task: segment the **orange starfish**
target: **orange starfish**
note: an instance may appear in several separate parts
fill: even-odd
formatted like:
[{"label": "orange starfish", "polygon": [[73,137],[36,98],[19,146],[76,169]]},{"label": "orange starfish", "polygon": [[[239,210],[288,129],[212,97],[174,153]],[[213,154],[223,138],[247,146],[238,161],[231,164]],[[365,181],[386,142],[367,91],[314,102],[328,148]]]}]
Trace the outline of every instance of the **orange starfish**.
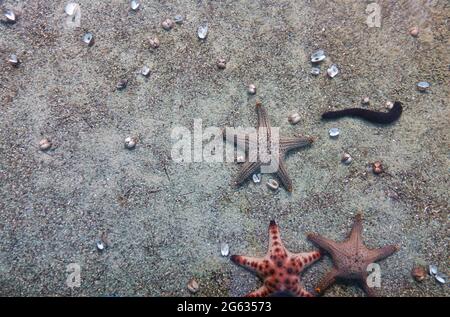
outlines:
[{"label": "orange starfish", "polygon": [[300,279],[299,275],[301,271],[319,259],[321,255],[318,251],[307,252],[303,253],[292,253],[285,248],[282,243],[278,226],[275,221],[271,221],[269,228],[269,250],[265,257],[260,258],[256,257],[250,257],[238,255],[232,255],[231,260],[235,263],[244,267],[257,274],[264,281],[264,285],[257,290],[245,295],[248,297],[261,297],[280,294],[280,293],[288,295],[309,297],[313,295],[302,288],[300,283]]}]

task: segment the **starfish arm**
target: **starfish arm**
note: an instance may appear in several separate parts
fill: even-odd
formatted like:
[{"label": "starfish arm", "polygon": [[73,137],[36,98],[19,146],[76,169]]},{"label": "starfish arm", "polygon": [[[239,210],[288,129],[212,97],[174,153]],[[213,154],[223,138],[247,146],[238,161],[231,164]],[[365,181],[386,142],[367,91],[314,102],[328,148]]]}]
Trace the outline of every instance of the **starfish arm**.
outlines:
[{"label": "starfish arm", "polygon": [[278,165],[278,169],[276,173],[280,180],[283,186],[290,192],[292,192],[292,181],[288,175],[287,169],[283,159],[280,158]]},{"label": "starfish arm", "polygon": [[349,235],[349,240],[350,240],[358,245],[362,245],[361,236],[363,228],[362,223],[362,214],[360,213],[358,213],[355,217],[353,225],[351,231]]},{"label": "starfish arm", "polygon": [[315,291],[319,294],[321,294],[333,284],[334,284],[338,275],[338,271],[337,270],[333,268],[330,272],[328,272],[325,276],[319,283],[315,289]]},{"label": "starfish arm", "polygon": [[339,253],[338,244],[336,242],[315,233],[308,233],[307,238],[318,246],[326,251],[333,257],[338,253]]},{"label": "starfish arm", "polygon": [[292,291],[293,294],[298,297],[315,297],[312,294],[301,287],[299,287],[293,290]]},{"label": "starfish arm", "polygon": [[309,266],[315,262],[320,259],[321,255],[320,252],[316,251],[312,251],[310,252],[306,252],[295,254],[296,262],[299,267],[300,270]]},{"label": "starfish arm", "polygon": [[280,145],[281,151],[285,153],[291,150],[309,145],[313,143],[314,139],[310,137],[291,137],[289,138],[281,138],[280,141]]},{"label": "starfish arm", "polygon": [[267,113],[265,109],[260,102],[257,102],[256,104],[256,108],[258,123],[258,128],[263,127],[267,128],[267,129],[270,134],[270,122]]},{"label": "starfish arm", "polygon": [[275,251],[277,250],[275,249],[283,249],[284,251],[284,247],[281,238],[280,231],[278,226],[274,220],[272,220],[271,222],[270,220],[269,231],[269,253],[272,254],[279,253]]},{"label": "starfish arm", "polygon": [[270,293],[269,289],[264,285],[258,289],[245,295],[245,297],[265,297],[269,295]]},{"label": "starfish arm", "polygon": [[253,272],[260,274],[264,273],[260,270],[258,265],[264,261],[264,259],[262,258],[255,257],[251,257],[239,255],[232,255],[230,258],[232,262],[245,268]]},{"label": "starfish arm", "polygon": [[261,164],[260,162],[244,162],[239,172],[234,181],[236,185],[240,185],[260,168]]},{"label": "starfish arm", "polygon": [[389,245],[381,248],[369,250],[369,262],[372,263],[383,259],[391,255],[399,250],[399,247],[396,245]]}]

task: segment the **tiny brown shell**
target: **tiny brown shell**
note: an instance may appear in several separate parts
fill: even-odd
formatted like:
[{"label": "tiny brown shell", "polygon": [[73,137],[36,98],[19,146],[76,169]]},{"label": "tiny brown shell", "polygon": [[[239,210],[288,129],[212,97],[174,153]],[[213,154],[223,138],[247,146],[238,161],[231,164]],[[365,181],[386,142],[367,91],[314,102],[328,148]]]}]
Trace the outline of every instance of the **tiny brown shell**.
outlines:
[{"label": "tiny brown shell", "polygon": [[198,292],[199,288],[199,285],[195,279],[191,279],[187,285],[187,287],[190,292],[194,294]]},{"label": "tiny brown shell", "polygon": [[382,164],[380,161],[375,161],[377,162],[372,163],[372,167],[373,173],[378,175],[379,174],[383,173],[384,171]]},{"label": "tiny brown shell", "polygon": [[421,266],[417,266],[413,268],[411,272],[412,277],[417,281],[420,282],[424,280],[427,274],[427,272],[425,268]]}]

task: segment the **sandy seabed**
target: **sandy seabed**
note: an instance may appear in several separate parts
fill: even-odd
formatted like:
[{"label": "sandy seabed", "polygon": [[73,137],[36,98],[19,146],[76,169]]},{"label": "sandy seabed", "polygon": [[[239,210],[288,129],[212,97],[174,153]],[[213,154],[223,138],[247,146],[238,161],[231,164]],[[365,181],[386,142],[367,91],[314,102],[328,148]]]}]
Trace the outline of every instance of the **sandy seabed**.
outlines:
[{"label": "sandy seabed", "polygon": [[[199,282],[198,296],[240,296],[260,286],[258,278],[220,255],[220,243],[228,242],[232,254],[263,256],[267,248],[267,227],[272,218],[279,223],[285,246],[294,253],[316,249],[305,237],[310,230],[337,240],[344,239],[358,210],[364,213],[364,242],[370,247],[399,243],[401,250],[380,263],[382,276],[381,296],[449,296],[449,289],[428,276],[420,285],[409,275],[414,263],[435,264],[448,275],[449,149],[449,3],[445,1],[378,1],[381,11],[381,27],[367,27],[366,1],[143,1],[137,13],[129,10],[129,1],[81,1],[81,27],[72,29],[65,26],[64,1],[0,1],[1,8],[14,8],[20,15],[16,24],[0,24],[0,296],[188,296],[187,284],[192,277]],[[248,182],[237,189],[230,185],[239,168],[236,163],[176,163],[171,160],[171,132],[174,127],[192,128],[194,119],[202,119],[204,126],[255,126],[254,104],[257,98],[266,106],[271,122],[286,136],[301,134],[318,138],[312,147],[290,153],[286,162],[294,187],[292,194],[281,189],[275,194],[264,185],[271,176],[265,174],[260,185]],[[359,106],[364,96],[370,96],[369,110],[382,110],[387,101],[401,100],[405,107],[400,121],[386,127],[351,119],[323,123],[319,117],[325,110]],[[306,289],[311,290],[332,265],[328,256],[301,274]],[[337,284],[331,287],[325,296],[363,296],[362,290],[355,285]],[[310,54],[321,47],[328,57],[321,64],[321,76],[311,76]],[[81,287],[68,288],[66,266],[76,262],[81,268]],[[166,32],[159,23],[177,14],[185,16],[185,22]],[[135,150],[124,150],[123,140],[130,135],[140,137]],[[369,164],[380,159],[388,172],[374,176]],[[197,39],[197,27],[206,21],[210,29],[206,41]],[[87,30],[95,35],[95,44],[88,48],[80,39]],[[43,137],[52,139],[53,148],[45,153],[37,147]],[[326,78],[326,68],[334,62],[341,72],[333,79]],[[425,94],[415,90],[417,81],[430,81],[431,89]],[[11,53],[16,53],[22,63],[16,69],[5,62]],[[95,243],[103,233],[109,248],[98,253]],[[286,118],[296,111],[302,116],[299,125],[290,125]],[[353,162],[348,166],[339,162],[343,151],[352,154]],[[157,50],[149,49],[148,38],[157,36],[161,43]],[[341,133],[337,139],[329,139],[328,129],[338,127]],[[128,79],[128,86],[120,92],[114,88],[120,79]],[[147,79],[137,73],[146,64],[152,73]],[[216,62],[220,58],[227,59],[226,70],[217,70]],[[246,86],[254,82],[258,94],[249,97]],[[419,37],[409,36],[410,27],[419,27]]]}]

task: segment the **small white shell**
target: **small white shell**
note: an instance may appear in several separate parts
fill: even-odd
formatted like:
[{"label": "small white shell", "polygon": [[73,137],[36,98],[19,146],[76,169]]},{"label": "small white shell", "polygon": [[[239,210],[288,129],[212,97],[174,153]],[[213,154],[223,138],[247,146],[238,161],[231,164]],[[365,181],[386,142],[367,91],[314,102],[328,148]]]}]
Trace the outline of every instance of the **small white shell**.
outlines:
[{"label": "small white shell", "polygon": [[438,274],[438,270],[437,266],[433,265],[429,265],[429,274],[432,276],[436,276],[434,275]]},{"label": "small white shell", "polygon": [[428,82],[422,81],[416,84],[417,89],[421,92],[425,92],[426,91],[430,88],[430,84]]},{"label": "small white shell", "polygon": [[312,75],[317,76],[320,74],[320,68],[316,67],[312,67],[310,72]]},{"label": "small white shell", "polygon": [[330,129],[329,130],[329,136],[334,138],[339,136],[340,132],[338,128],[332,128]]},{"label": "small white shell", "polygon": [[222,243],[221,246],[221,255],[224,257],[228,256],[229,252],[229,245],[226,243]]},{"label": "small white shell", "polygon": [[349,165],[352,161],[352,156],[351,158],[350,154],[346,153],[344,153],[341,158],[342,163],[347,164],[345,165]]},{"label": "small white shell", "polygon": [[39,143],[39,149],[43,151],[45,151],[51,148],[52,144],[51,140],[47,139],[49,138],[46,138],[42,139]]},{"label": "small white shell", "polygon": [[298,113],[294,113],[288,116],[288,121],[292,124],[294,125],[298,123],[299,121],[300,123],[301,118],[299,114]]},{"label": "small white shell", "polygon": [[131,0],[130,3],[130,8],[134,11],[138,10],[138,9],[140,5],[140,1],[138,0]]},{"label": "small white shell", "polygon": [[262,182],[261,181],[261,174],[255,174],[257,173],[253,174],[252,179],[255,184],[258,183]]},{"label": "small white shell", "polygon": [[316,50],[311,56],[311,62],[313,63],[317,63],[324,60],[326,57],[325,52],[322,50]]},{"label": "small white shell", "polygon": [[442,284],[445,284],[446,282],[446,276],[440,273],[438,273],[434,276],[436,280],[437,281]]},{"label": "small white shell", "polygon": [[175,23],[180,24],[182,24],[184,22],[184,18],[183,16],[178,14],[179,15],[175,15],[174,19]]},{"label": "small white shell", "polygon": [[267,182],[268,189],[269,188],[274,191],[278,189],[279,188],[279,184],[276,180],[272,179],[268,179],[270,180]]},{"label": "small white shell", "polygon": [[150,71],[151,71],[149,67],[147,66],[143,66],[140,71],[140,74],[144,76],[145,77],[149,76],[150,75]]},{"label": "small white shell", "polygon": [[100,240],[96,242],[96,246],[99,251],[103,251],[104,250],[106,246],[105,245],[102,241],[101,242]]},{"label": "small white shell", "polygon": [[17,56],[18,55],[12,54],[8,57],[8,63],[14,66],[17,66],[19,64],[19,60]]},{"label": "small white shell", "polygon": [[14,11],[10,9],[8,9],[4,11],[4,15],[7,20],[7,21],[11,22],[15,22],[16,20],[16,16]]},{"label": "small white shell", "polygon": [[128,149],[133,149],[136,145],[137,141],[136,138],[132,137],[127,137],[125,140],[125,148]]},{"label": "small white shell", "polygon": [[92,33],[88,32],[84,34],[82,39],[84,43],[88,45],[88,46],[92,46],[94,43],[94,35]]},{"label": "small white shell", "polygon": [[205,22],[205,24],[199,26],[197,30],[197,32],[198,38],[202,40],[206,38],[208,33],[208,26]]},{"label": "small white shell", "polygon": [[256,86],[254,84],[250,84],[248,87],[248,92],[251,96],[252,95],[256,94]]},{"label": "small white shell", "polygon": [[336,64],[332,64],[327,70],[327,73],[330,78],[334,78],[339,72],[339,70]]}]

